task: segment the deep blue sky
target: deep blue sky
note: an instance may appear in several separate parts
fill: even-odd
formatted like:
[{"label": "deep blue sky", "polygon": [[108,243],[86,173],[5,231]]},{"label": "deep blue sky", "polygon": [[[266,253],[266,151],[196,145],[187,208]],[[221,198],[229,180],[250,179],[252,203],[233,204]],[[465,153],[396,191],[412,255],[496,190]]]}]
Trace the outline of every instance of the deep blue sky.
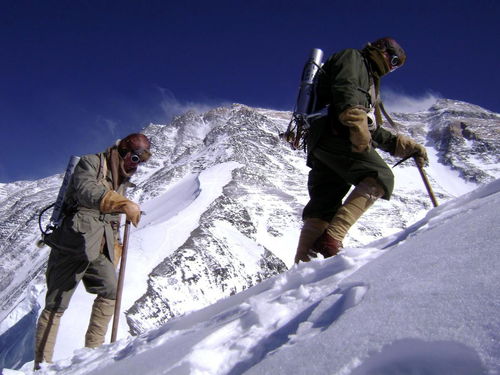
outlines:
[{"label": "deep blue sky", "polygon": [[70,155],[97,152],[130,132],[138,131],[150,122],[167,123],[173,113],[192,104],[213,106],[223,103],[241,103],[252,106],[291,110],[296,98],[300,73],[311,48],[322,48],[327,55],[344,48],[360,48],[367,42],[386,35],[394,36],[407,51],[408,59],[406,65],[383,80],[383,88],[410,96],[421,97],[431,92],[442,97],[466,101],[500,113],[499,38],[500,1],[457,1],[260,1],[168,1],[104,1],[0,0],[0,125],[4,141],[0,150],[0,182],[39,178],[63,171]]}]

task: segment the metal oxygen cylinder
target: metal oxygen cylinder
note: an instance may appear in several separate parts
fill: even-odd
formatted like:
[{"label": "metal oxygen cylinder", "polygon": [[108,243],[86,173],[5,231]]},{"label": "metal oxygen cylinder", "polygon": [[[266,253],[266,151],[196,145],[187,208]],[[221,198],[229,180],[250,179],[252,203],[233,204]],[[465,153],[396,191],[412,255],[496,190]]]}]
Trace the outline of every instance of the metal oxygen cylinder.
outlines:
[{"label": "metal oxygen cylinder", "polygon": [[321,49],[315,48],[311,50],[309,59],[305,63],[302,74],[300,83],[299,92],[292,118],[286,131],[279,134],[280,138],[285,140],[295,150],[305,148],[305,143],[306,135],[309,125],[308,116],[315,110],[316,100],[314,93],[315,85],[315,77],[322,64],[323,52]]},{"label": "metal oxygen cylinder", "polygon": [[65,194],[69,184],[75,168],[81,158],[77,156],[71,156],[68,164],[66,170],[61,187],[60,188],[52,213],[50,220],[50,223],[56,227],[60,225],[62,220],[62,216],[61,213],[65,198]]},{"label": "metal oxygen cylinder", "polygon": [[321,66],[323,57],[323,51],[317,48],[313,48],[311,52],[310,57],[307,61],[304,67],[301,79],[300,89],[295,112],[296,114],[305,116],[310,113],[313,109],[313,104],[311,98],[313,94],[313,86],[314,78],[317,72]]}]

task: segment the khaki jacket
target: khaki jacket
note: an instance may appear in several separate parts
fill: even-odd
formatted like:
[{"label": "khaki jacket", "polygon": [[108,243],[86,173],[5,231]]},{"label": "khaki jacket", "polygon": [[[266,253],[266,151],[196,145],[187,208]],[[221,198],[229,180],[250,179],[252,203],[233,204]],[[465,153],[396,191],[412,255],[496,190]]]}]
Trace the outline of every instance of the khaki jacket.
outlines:
[{"label": "khaki jacket", "polygon": [[[63,209],[65,216],[61,226],[46,238],[45,242],[54,249],[70,253],[76,257],[86,258],[89,262],[95,260],[103,250],[105,243],[107,247],[110,260],[114,262],[114,245],[118,238],[118,231],[120,219],[120,214],[104,214],[100,212],[99,208],[102,197],[113,187],[113,178],[110,170],[107,166],[107,152],[98,154],[86,155],[81,158],[75,169],[66,193]],[[127,180],[117,189],[119,193],[124,194]]]}]

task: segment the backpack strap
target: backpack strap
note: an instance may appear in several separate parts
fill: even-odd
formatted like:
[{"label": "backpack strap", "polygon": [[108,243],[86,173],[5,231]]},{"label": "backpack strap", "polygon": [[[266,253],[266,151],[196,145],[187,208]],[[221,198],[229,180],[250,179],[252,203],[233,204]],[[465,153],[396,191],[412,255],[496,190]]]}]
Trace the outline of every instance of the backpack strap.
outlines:
[{"label": "backpack strap", "polygon": [[113,186],[111,184],[107,179],[108,170],[107,161],[104,155],[104,153],[100,153],[100,162],[99,169],[97,177],[98,182],[102,183],[105,186],[111,190],[113,190]]},{"label": "backpack strap", "polygon": [[382,113],[391,126],[396,130],[399,131],[399,128],[397,124],[389,115],[386,111],[385,109],[382,101],[380,101],[379,104]]}]

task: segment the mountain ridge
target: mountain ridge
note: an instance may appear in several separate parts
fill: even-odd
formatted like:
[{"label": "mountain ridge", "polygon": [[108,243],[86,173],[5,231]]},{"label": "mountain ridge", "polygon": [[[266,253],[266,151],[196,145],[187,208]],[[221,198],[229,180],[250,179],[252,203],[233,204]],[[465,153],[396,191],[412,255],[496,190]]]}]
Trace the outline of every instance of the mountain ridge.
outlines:
[{"label": "mountain ridge", "polygon": [[[306,185],[308,169],[305,165],[304,153],[292,150],[277,137],[288,125],[290,113],[235,104],[230,107],[219,107],[203,113],[189,112],[176,118],[168,125],[150,124],[143,131],[153,142],[153,158],[133,177],[136,187],[130,190],[130,198],[147,208],[139,229],[132,231],[131,256],[134,261],[127,272],[130,294],[125,296],[126,325],[121,326],[121,336],[128,331],[136,334],[159,326],[172,317],[203,307],[281,272],[291,265],[301,224],[301,209],[308,199]],[[428,147],[431,163],[427,171],[438,199],[441,203],[500,176],[498,153],[500,116],[476,106],[443,98],[426,111],[408,114],[393,113],[402,131]],[[41,307],[27,297],[27,290],[43,293],[44,270],[48,249],[37,249],[34,244],[39,237],[37,212],[55,199],[63,175],[56,175],[35,181],[0,184],[0,217],[9,224],[0,228],[1,285],[3,291],[0,303],[0,336],[16,323],[16,311],[37,311]],[[345,246],[357,246],[406,228],[424,215],[431,205],[418,175],[409,161],[394,169],[397,187],[391,202],[380,201],[351,230]],[[381,153],[391,166],[397,159]],[[253,257],[240,249],[254,249]],[[136,281],[140,286],[129,286]]]}]

